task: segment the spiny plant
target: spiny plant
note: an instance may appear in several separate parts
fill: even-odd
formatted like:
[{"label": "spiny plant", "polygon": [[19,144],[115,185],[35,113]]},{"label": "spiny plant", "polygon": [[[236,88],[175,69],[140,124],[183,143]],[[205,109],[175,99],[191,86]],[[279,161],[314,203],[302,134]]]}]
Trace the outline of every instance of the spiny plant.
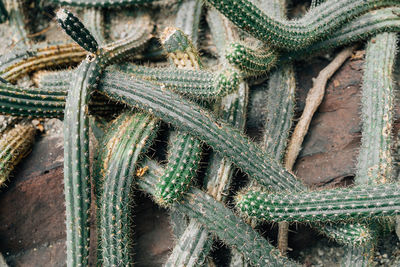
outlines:
[{"label": "spiny plant", "polygon": [[[0,113],[24,117],[56,117],[64,119],[64,180],[66,204],[67,266],[89,266],[89,227],[91,195],[90,190],[93,182],[97,209],[99,241],[98,264],[124,266],[132,265],[131,203],[135,175],[139,186],[163,206],[168,206],[179,228],[177,244],[167,261],[166,266],[193,266],[202,264],[207,254],[212,248],[212,237],[216,236],[232,249],[232,257],[256,266],[297,266],[295,262],[283,256],[260,234],[221,202],[227,201],[232,194],[229,190],[236,168],[244,172],[253,185],[236,195],[236,206],[246,217],[270,221],[306,221],[340,244],[360,244],[365,250],[351,248],[353,257],[367,252],[377,235],[372,226],[378,218],[399,214],[399,187],[396,183],[378,185],[362,184],[361,178],[384,180],[390,178],[390,130],[392,103],[391,74],[396,39],[394,34],[377,35],[377,42],[368,46],[364,81],[366,105],[363,111],[363,140],[355,187],[311,192],[289,171],[281,165],[293,118],[295,86],[294,73],[291,61],[368,38],[380,32],[395,32],[400,29],[399,0],[366,0],[313,1],[311,10],[302,18],[294,21],[285,19],[282,1],[214,0],[205,1],[219,10],[209,10],[207,19],[215,48],[205,49],[200,28],[202,5],[200,0],[183,1],[179,6],[175,25],[181,29],[167,28],[161,38],[164,52],[156,45],[147,43],[162,26],[155,28],[149,15],[139,11],[133,23],[134,30],[111,44],[106,36],[102,9],[154,2],[149,0],[52,0],[58,4],[84,7],[84,24],[71,12],[61,9],[56,13],[59,24],[77,43],[53,43],[32,44],[19,5],[9,5],[17,11],[5,10],[0,3],[0,20],[9,19],[11,26],[20,29],[18,39],[27,42],[0,58]],[[256,144],[244,135],[249,89],[252,76],[263,79],[268,76],[267,120],[262,144]],[[152,159],[145,159],[145,152],[156,137],[160,119],[174,127],[167,163],[164,168]],[[201,143],[209,145],[212,150],[201,190],[192,186],[200,160]],[[94,162],[93,177],[89,176],[89,127],[101,142]],[[144,67],[141,62],[168,58],[174,67]],[[36,87],[20,85],[21,80],[31,73]],[[73,67],[79,63],[76,69],[59,72],[48,72],[55,67]],[[104,123],[122,110],[122,114],[109,124]],[[207,53],[214,54],[219,64],[209,68],[214,61]],[[11,151],[5,149],[4,156],[13,158]],[[184,215],[191,220],[186,224]]]}]

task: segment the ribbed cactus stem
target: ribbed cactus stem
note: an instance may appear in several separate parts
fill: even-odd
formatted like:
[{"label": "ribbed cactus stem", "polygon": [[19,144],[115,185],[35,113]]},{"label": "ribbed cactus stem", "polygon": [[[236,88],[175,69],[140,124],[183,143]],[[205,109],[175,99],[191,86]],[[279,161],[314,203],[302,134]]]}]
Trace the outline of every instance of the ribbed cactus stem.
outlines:
[{"label": "ribbed cactus stem", "polygon": [[86,56],[86,52],[78,45],[74,43],[56,43],[54,44],[41,44],[25,50],[18,49],[0,57],[0,76],[6,80],[13,83],[23,76],[35,71],[38,71],[47,68],[68,64],[75,64],[82,61]]},{"label": "ribbed cactus stem", "polygon": [[115,121],[116,127],[110,126],[114,129],[107,135],[104,141],[104,154],[101,161],[102,167],[102,173],[104,181],[100,190],[100,216],[101,246],[102,261],[105,266],[128,266],[133,264],[131,249],[133,244],[131,230],[132,225],[130,214],[133,199],[132,188],[133,180],[135,175],[137,162],[141,154],[144,153],[152,142],[156,134],[158,126],[158,120],[148,115],[139,113],[134,114],[130,113],[124,113]]},{"label": "ribbed cactus stem", "polygon": [[199,29],[200,19],[202,11],[202,0],[186,0],[181,2],[180,6],[179,6],[175,21],[175,27],[181,29],[183,33],[185,33],[190,39],[195,47],[197,47],[199,36]]},{"label": "ribbed cactus stem", "polygon": [[83,17],[83,21],[84,23],[87,27],[88,31],[92,34],[94,38],[99,44],[99,45],[103,45],[106,42],[104,34],[104,18],[103,9],[101,8],[86,8]]},{"label": "ribbed cactus stem", "polygon": [[300,19],[295,21],[289,21],[282,19],[276,19],[262,11],[254,4],[248,0],[207,0],[207,3],[213,6],[240,28],[258,39],[272,46],[277,49],[296,50],[306,47],[320,40],[328,38],[329,35],[350,21],[368,11],[382,7],[398,5],[398,1],[392,0],[351,0],[327,1],[310,11]]},{"label": "ribbed cactus stem", "polygon": [[[235,248],[245,255],[246,260],[255,266],[298,266],[293,262],[280,256],[278,251],[265,239],[258,233],[234,214],[232,211],[227,208],[220,202],[216,200],[202,191],[193,187],[183,198],[181,202],[174,204],[172,208],[186,215],[204,225],[208,231],[216,235],[226,244]],[[138,183],[140,188],[153,196],[156,190],[155,185],[159,175],[164,171],[154,161],[146,161],[141,165],[149,167],[148,171],[139,179]]]},{"label": "ribbed cactus stem", "polygon": [[98,43],[92,35],[80,21],[77,17],[70,12],[64,9],[59,9],[57,12],[57,21],[67,34],[83,48],[89,52],[96,53],[98,49]]},{"label": "ribbed cactus stem", "polygon": [[360,186],[352,188],[342,188],[304,193],[291,194],[283,193],[271,194],[263,190],[257,189],[252,189],[239,193],[236,197],[236,207],[247,217],[269,221],[296,221],[300,222],[309,221],[367,220],[373,217],[391,216],[400,214],[400,185],[396,184],[385,184],[381,185],[376,185]]},{"label": "ribbed cactus stem", "polygon": [[[201,144],[199,140],[188,133],[178,132],[173,133],[169,153],[168,162],[165,173],[161,176],[157,185],[156,201],[161,205],[165,206],[179,200],[189,187],[189,185],[196,176],[196,172],[199,167],[201,148]],[[201,65],[199,55],[188,36],[178,29],[170,27],[166,29],[161,40],[165,50],[168,52],[168,56],[171,62],[179,69],[200,69]]]},{"label": "ribbed cactus stem", "polygon": [[233,163],[261,184],[268,187],[282,190],[291,188],[300,191],[305,190],[305,186],[266,153],[262,152],[260,148],[247,138],[221,120],[215,120],[211,114],[194,103],[190,102],[179,96],[149,82],[138,80],[123,74],[113,72],[112,75],[106,72],[98,89],[105,94],[114,99],[150,112],[183,131],[189,132],[208,144],[217,152],[224,156],[228,157]]},{"label": "ribbed cactus stem", "polygon": [[297,60],[306,58],[315,53],[320,53],[334,49],[338,47],[349,45],[356,42],[367,39],[379,33],[386,32],[398,32],[400,28],[400,7],[388,7],[371,11],[363,15],[348,23],[341,28],[337,30],[325,40],[321,40],[306,48],[296,51],[283,54],[281,60],[286,61],[289,59]]},{"label": "ribbed cactus stem", "polygon": [[382,33],[371,39],[367,46],[362,89],[362,133],[361,148],[359,154],[357,166],[357,172],[355,180],[355,184],[384,183],[391,180],[392,176],[392,155],[391,151],[394,102],[393,81],[392,75],[394,62],[397,53],[397,35],[394,33]]},{"label": "ribbed cactus stem", "polygon": [[244,75],[249,76],[259,76],[268,72],[276,63],[278,56],[276,52],[267,48],[258,48],[254,49],[240,43],[236,42],[232,43],[227,47],[225,55],[229,63],[239,69]]},{"label": "ribbed cactus stem", "polygon": [[10,174],[14,168],[30,151],[35,139],[35,135],[36,131],[33,125],[29,122],[25,121],[20,123],[16,125],[11,129],[2,134],[0,141],[0,189],[8,179]]},{"label": "ribbed cactus stem", "polygon": [[155,0],[50,0],[56,3],[58,3],[62,5],[79,6],[90,7],[111,7],[126,6],[138,4],[144,4],[153,2]]}]

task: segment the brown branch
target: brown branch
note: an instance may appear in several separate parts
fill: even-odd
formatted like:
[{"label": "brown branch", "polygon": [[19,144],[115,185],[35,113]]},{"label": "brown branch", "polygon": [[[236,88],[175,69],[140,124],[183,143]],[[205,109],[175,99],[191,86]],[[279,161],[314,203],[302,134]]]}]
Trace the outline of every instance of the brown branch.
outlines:
[{"label": "brown branch", "polygon": [[331,63],[320,72],[317,78],[313,80],[313,86],[310,90],[307,96],[306,101],[305,107],[292,135],[291,139],[288,146],[286,155],[285,160],[285,166],[288,170],[292,170],[293,166],[298,155],[301,149],[304,138],[308,131],[309,126],[313,116],[323,99],[325,91],[325,87],[328,80],[342,65],[352,54],[354,49],[353,47],[347,48],[340,52]]}]

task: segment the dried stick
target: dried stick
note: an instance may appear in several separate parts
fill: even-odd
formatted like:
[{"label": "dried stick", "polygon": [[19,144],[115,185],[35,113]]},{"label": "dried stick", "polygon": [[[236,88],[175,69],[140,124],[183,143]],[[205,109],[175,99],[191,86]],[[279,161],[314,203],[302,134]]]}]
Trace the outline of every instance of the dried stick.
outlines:
[{"label": "dried stick", "polygon": [[296,159],[301,149],[301,145],[306,134],[307,134],[310,123],[315,112],[321,103],[324,96],[326,83],[331,76],[340,68],[347,58],[351,56],[354,48],[350,47],[345,49],[339,53],[331,63],[320,72],[317,78],[313,80],[313,86],[310,90],[307,96],[306,100],[306,104],[302,114],[296,126],[289,143],[285,159],[285,166],[288,170],[292,169]]}]

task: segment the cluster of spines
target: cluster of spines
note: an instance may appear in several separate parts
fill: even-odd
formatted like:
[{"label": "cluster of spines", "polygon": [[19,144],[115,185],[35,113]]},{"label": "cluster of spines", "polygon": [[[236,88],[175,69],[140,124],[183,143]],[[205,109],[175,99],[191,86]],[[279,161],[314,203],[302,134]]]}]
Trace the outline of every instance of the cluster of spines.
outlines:
[{"label": "cluster of spines", "polygon": [[101,249],[101,258],[104,265],[109,266],[128,266],[132,264],[132,242],[130,209],[132,205],[133,197],[132,192],[136,166],[141,154],[149,147],[155,137],[158,126],[158,119],[142,113],[132,113],[128,112],[123,114],[115,121],[116,126],[114,131],[112,131],[113,135],[108,135],[104,141],[105,147],[104,146],[105,154],[100,162],[102,169],[100,174],[103,181],[98,189],[98,193],[100,196],[99,210],[100,224],[99,229],[101,233],[100,243]]},{"label": "cluster of spines", "polygon": [[241,43],[236,42],[229,45],[226,51],[226,57],[229,63],[236,67],[243,73],[247,76],[259,76],[268,72],[275,65],[278,58],[277,53],[267,48],[263,48],[253,49]]},{"label": "cluster of spines", "polygon": [[260,189],[249,189],[238,194],[236,198],[236,207],[247,217],[269,221],[295,221],[299,222],[312,221],[335,221],[363,219],[369,219],[373,217],[400,215],[400,186],[396,184],[385,184],[383,185],[374,185],[362,186],[351,188],[344,188],[293,194],[282,193],[272,194]]},{"label": "cluster of spines", "polygon": [[240,28],[253,36],[277,49],[292,50],[296,50],[307,47],[316,42],[327,38],[330,34],[358,16],[370,10],[382,7],[399,5],[396,0],[353,0],[327,1],[311,10],[300,19],[292,22],[287,20],[277,20],[262,11],[254,4],[250,1],[246,0],[225,0],[221,1],[213,0],[207,0],[208,3],[213,6]]},{"label": "cluster of spines", "polygon": [[36,130],[34,126],[30,123],[26,121],[23,121],[11,129],[2,134],[0,141],[0,188],[2,187],[9,177],[10,173],[19,162],[31,151],[31,147],[34,143]]}]

